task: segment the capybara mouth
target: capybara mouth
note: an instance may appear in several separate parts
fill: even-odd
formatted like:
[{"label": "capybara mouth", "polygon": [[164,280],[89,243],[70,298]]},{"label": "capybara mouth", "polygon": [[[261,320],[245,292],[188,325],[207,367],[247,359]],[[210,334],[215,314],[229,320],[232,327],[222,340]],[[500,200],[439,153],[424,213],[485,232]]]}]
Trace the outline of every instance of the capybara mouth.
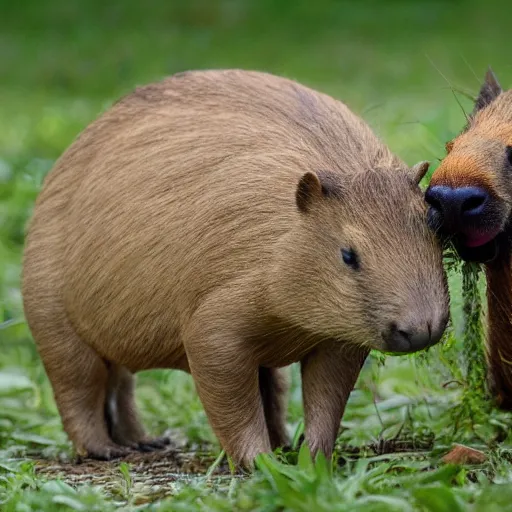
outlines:
[{"label": "capybara mouth", "polygon": [[484,246],[489,243],[492,242],[501,231],[500,227],[496,228],[483,231],[475,231],[463,234],[464,240],[464,245],[469,248],[476,248]]},{"label": "capybara mouth", "polygon": [[436,234],[441,241],[445,244],[451,242],[459,256],[463,261],[482,263],[490,263],[498,256],[500,247],[500,240],[506,236],[504,227],[501,219],[501,215],[495,215],[490,219],[483,217],[476,219],[471,219],[470,223],[455,226],[446,222],[442,214],[430,207],[428,214],[427,221],[430,227]]},{"label": "capybara mouth", "polygon": [[[463,234],[453,240],[453,244],[458,254],[461,259],[468,262],[485,263],[489,263],[496,259],[499,253],[500,247],[500,239],[502,235],[501,233],[477,245],[475,244],[468,244],[467,239]],[[482,240],[486,240],[483,237]]]},{"label": "capybara mouth", "polygon": [[429,226],[438,236],[442,241],[451,240],[462,260],[483,263],[488,263],[495,259],[499,250],[499,243],[497,239],[504,230],[508,213],[506,205],[502,200],[492,196],[480,187],[468,187],[452,188],[445,186],[436,186],[426,192],[425,199],[429,206],[427,214],[427,222]]}]

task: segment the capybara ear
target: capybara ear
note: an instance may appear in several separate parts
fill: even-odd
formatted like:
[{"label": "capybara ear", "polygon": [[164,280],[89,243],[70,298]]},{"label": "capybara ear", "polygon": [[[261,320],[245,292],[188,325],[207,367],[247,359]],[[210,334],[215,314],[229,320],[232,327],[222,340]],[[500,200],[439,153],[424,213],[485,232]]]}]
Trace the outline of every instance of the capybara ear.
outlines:
[{"label": "capybara ear", "polygon": [[410,170],[412,178],[415,184],[419,185],[420,182],[426,174],[429,168],[430,164],[430,162],[426,161],[421,161],[411,167],[411,170]]},{"label": "capybara ear", "polygon": [[454,142],[453,140],[446,142],[445,147],[446,153],[449,154],[453,148]]},{"label": "capybara ear", "polygon": [[306,172],[299,181],[296,192],[296,200],[299,210],[306,213],[310,211],[312,204],[317,200],[324,198],[339,196],[340,192],[339,187],[335,180],[335,177],[326,172],[321,171],[317,173],[311,172]]},{"label": "capybara ear", "polygon": [[484,108],[488,105],[502,93],[502,89],[498,81],[491,68],[489,67],[486,73],[484,82],[481,88],[478,96],[475,102],[474,110],[471,115],[473,117],[480,110]]},{"label": "capybara ear", "polygon": [[314,201],[322,196],[322,186],[318,175],[313,172],[306,172],[301,178],[298,184],[296,192],[296,200],[299,210],[306,213],[310,211],[311,205]]}]

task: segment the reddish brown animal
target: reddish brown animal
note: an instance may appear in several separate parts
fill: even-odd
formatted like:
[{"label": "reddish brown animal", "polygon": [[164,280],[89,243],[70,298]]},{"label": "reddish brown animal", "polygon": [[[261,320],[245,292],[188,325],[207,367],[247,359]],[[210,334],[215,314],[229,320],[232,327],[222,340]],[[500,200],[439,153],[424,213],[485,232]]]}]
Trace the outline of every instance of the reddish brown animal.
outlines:
[{"label": "reddish brown animal", "polygon": [[229,70],[184,73],[138,90],[121,100],[82,133],[47,176],[28,232],[24,262],[23,291],[26,316],[53,387],[64,428],[79,451],[98,458],[118,457],[133,449],[159,448],[162,441],[148,438],[136,414],[133,392],[133,372],[160,367],[180,369],[191,373],[210,422],[223,447],[235,460],[249,465],[256,455],[286,443],[285,412],[285,383],[279,369],[295,361],[301,362],[307,441],[312,451],[332,452],[341,416],[362,364],[371,348],[410,353],[439,341],[448,315],[448,300],[440,246],[425,222],[426,208],[417,184],[428,167],[422,163],[410,170],[377,139],[366,124],[340,102],[288,80],[263,73]]},{"label": "reddish brown animal", "polygon": [[488,314],[487,350],[489,365],[490,386],[501,408],[512,410],[512,276],[510,234],[510,222],[512,207],[512,90],[503,92],[494,74],[489,69],[465,130],[447,145],[447,155],[433,175],[425,197],[429,205],[429,222],[440,233],[453,239],[462,259],[486,263]]}]

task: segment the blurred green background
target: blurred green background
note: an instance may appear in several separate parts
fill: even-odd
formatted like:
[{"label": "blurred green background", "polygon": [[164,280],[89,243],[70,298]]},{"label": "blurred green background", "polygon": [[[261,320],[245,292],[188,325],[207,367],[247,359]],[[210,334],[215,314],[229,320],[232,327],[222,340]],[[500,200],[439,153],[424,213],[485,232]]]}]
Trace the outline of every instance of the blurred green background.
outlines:
[{"label": "blurred green background", "polygon": [[[25,226],[42,180],[56,159],[86,125],[121,95],[140,85],[186,69],[230,67],[263,70],[290,77],[342,100],[367,121],[391,148],[410,164],[423,159],[432,160],[432,171],[444,153],[444,143],[460,131],[465,122],[463,110],[470,111],[472,102],[464,94],[476,95],[488,64],[492,66],[505,88],[510,84],[512,73],[510,58],[510,23],[512,8],[509,1],[421,0],[362,1],[294,0],[128,0],[113,2],[94,0],[27,0],[15,2],[0,0],[0,450],[4,458],[27,454],[50,454],[69,449],[57,416],[50,389],[23,318],[19,288],[20,263]],[[384,367],[375,363],[365,370],[345,416],[342,442],[357,444],[396,434],[406,419],[410,435],[431,435],[443,441],[451,420],[442,413],[455,405],[460,394],[441,385],[460,376],[460,336],[446,348],[436,348],[432,355],[388,359]],[[138,397],[147,425],[154,431],[170,426],[182,428],[191,440],[214,442],[189,377],[175,372],[147,372],[141,376]],[[300,393],[295,375],[289,423],[294,429],[301,416]],[[459,280],[452,280],[455,327],[461,332]],[[379,415],[373,401],[380,403]]]}]

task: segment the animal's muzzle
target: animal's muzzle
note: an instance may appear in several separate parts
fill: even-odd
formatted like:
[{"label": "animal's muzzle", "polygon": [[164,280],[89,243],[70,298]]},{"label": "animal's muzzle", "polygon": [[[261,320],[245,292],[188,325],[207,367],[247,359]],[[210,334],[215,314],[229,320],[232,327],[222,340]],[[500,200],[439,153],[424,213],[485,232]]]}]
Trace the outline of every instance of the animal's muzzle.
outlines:
[{"label": "animal's muzzle", "polygon": [[427,218],[428,224],[438,235],[442,239],[450,239],[454,244],[461,258],[468,261],[489,262],[496,257],[498,249],[497,238],[505,225],[507,213],[502,201],[491,194],[483,187],[475,186],[453,187],[442,185],[433,185],[428,188],[425,194],[425,199],[429,206]]},{"label": "animal's muzzle", "polygon": [[408,325],[402,325],[395,323],[391,323],[389,327],[383,334],[383,338],[385,342],[387,350],[396,353],[410,353],[418,351],[434,345],[439,342],[442,337],[448,321],[448,317],[446,316],[438,319],[434,318],[423,323],[419,322],[415,322]]},{"label": "animal's muzzle", "polygon": [[488,212],[491,201],[490,196],[486,190],[480,187],[471,186],[454,188],[441,185],[437,185],[428,188],[425,195],[425,199],[429,206],[429,222],[434,229],[441,229],[445,232],[454,233],[467,231],[468,226],[474,228],[483,223]]}]

